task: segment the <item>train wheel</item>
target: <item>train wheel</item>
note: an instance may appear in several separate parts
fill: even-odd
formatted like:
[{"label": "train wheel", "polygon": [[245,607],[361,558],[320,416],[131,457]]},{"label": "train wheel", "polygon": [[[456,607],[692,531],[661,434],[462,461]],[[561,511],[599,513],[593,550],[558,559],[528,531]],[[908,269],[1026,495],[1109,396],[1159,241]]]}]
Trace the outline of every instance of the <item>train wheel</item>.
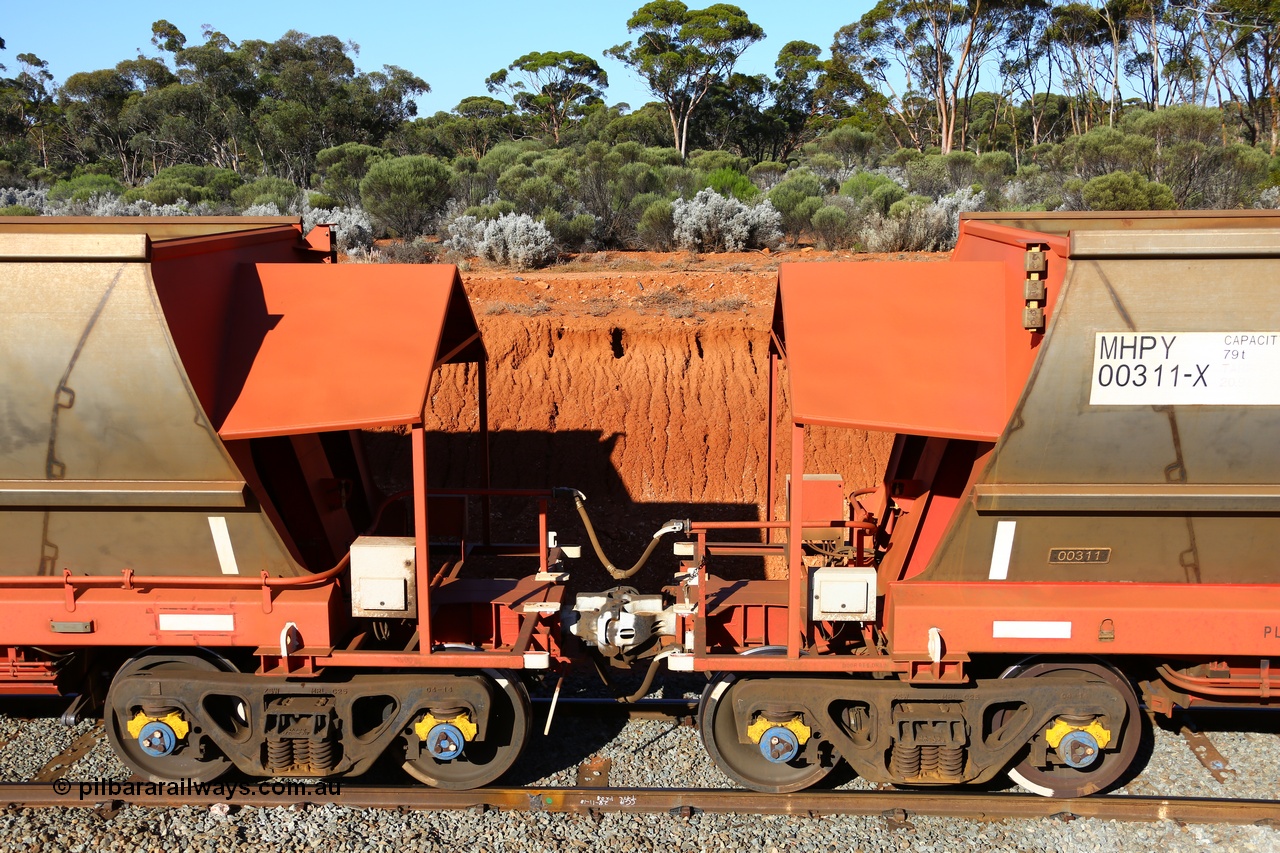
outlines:
[{"label": "train wheel", "polygon": [[[740,743],[732,706],[732,698],[737,681],[733,675],[727,674],[714,678],[704,690],[699,707],[698,723],[705,747],[719,769],[740,785],[765,793],[787,793],[807,788],[824,778],[836,763],[829,744],[812,739],[800,749],[793,741],[789,751],[795,755],[789,760],[769,760],[758,743]],[[784,756],[789,753],[782,744]]]},{"label": "train wheel", "polygon": [[485,740],[466,742],[459,753],[445,761],[425,754],[418,759],[406,761],[403,766],[407,773],[425,784],[444,789],[463,790],[479,787],[493,782],[509,769],[520,755],[528,740],[530,732],[531,703],[526,689],[514,673],[507,671],[484,670],[483,674],[496,686],[494,703],[490,710]]},{"label": "train wheel", "polygon": [[[1033,793],[1052,798],[1077,798],[1102,791],[1116,783],[1129,769],[1139,749],[1143,734],[1143,724],[1137,697],[1127,678],[1109,666],[1099,663],[1075,662],[1040,662],[1029,660],[1011,667],[1002,674],[1001,678],[1029,678],[1048,677],[1106,683],[1124,700],[1127,713],[1117,731],[1109,733],[1118,746],[1113,749],[1097,749],[1095,742],[1084,736],[1076,747],[1079,753],[1078,767],[1059,761],[1047,767],[1040,766],[1031,759],[1031,744],[1008,774],[1012,780]],[[1044,733],[1035,736],[1043,739]]]},{"label": "train wheel", "polygon": [[121,679],[137,673],[182,670],[206,672],[235,672],[235,667],[219,656],[203,649],[171,653],[159,652],[140,655],[127,661],[116,674],[107,693],[104,712],[104,725],[109,742],[118,756],[138,774],[154,782],[189,780],[200,783],[213,781],[231,769],[233,763],[208,740],[195,737],[200,731],[199,720],[181,720],[191,730],[175,729],[171,721],[149,724],[136,734],[130,734],[129,725],[137,721],[140,713],[148,717],[162,718],[173,712],[183,716],[180,709],[165,707],[148,707],[147,697],[140,694],[127,695]]}]

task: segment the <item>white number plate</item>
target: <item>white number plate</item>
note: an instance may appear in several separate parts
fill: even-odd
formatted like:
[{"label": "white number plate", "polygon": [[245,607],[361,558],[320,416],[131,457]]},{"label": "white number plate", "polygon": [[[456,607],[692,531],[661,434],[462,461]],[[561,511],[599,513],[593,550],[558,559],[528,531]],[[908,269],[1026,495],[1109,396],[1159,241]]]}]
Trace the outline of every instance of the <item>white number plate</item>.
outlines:
[{"label": "white number plate", "polygon": [[1157,333],[1101,332],[1096,334],[1090,400],[1090,405],[1280,405],[1280,332],[1165,332]]}]

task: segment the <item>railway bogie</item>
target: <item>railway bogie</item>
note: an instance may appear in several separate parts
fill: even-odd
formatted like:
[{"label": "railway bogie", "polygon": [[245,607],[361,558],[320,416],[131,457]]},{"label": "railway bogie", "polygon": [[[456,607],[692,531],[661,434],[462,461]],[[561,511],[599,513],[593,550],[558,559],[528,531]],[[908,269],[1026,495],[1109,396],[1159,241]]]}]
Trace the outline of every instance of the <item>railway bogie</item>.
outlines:
[{"label": "railway bogie", "polygon": [[154,650],[125,663],[118,671],[107,694],[104,714],[108,736],[118,753],[136,772],[156,782],[189,779],[210,781],[234,767],[251,776],[294,777],[357,776],[391,748],[403,754],[407,772],[440,788],[472,788],[496,780],[519,755],[529,732],[530,707],[527,692],[513,673],[492,671],[392,673],[347,673],[337,680],[282,681],[239,672],[224,661],[211,656]]},{"label": "railway bogie", "polygon": [[[233,768],[251,776],[355,776],[386,756],[424,785],[464,789],[493,783],[516,762],[534,727],[526,676],[588,666],[642,670],[641,697],[663,669],[708,674],[697,717],[708,756],[737,784],[771,793],[818,785],[843,761],[870,782],[925,786],[989,783],[1003,773],[1044,796],[1079,797],[1115,786],[1138,769],[1145,716],[1205,707],[1270,705],[1280,591],[1273,555],[1280,545],[1280,301],[1274,298],[1280,215],[1245,211],[1227,214],[968,216],[948,263],[789,264],[781,267],[769,358],[770,409],[790,433],[790,459],[780,458],[778,419],[766,425],[770,475],[762,506],[786,505],[781,519],[666,522],[635,567],[619,569],[602,552],[582,494],[572,489],[496,490],[489,483],[486,350],[456,269],[447,266],[336,265],[326,228],[304,236],[296,219],[0,221],[0,323],[11,346],[0,351],[7,431],[0,443],[1,693],[93,693],[85,674],[118,659],[102,705],[109,741],[128,765],[145,778],[210,780]],[[425,418],[434,371],[449,363],[476,371],[481,482],[449,491],[428,488]],[[879,483],[851,491],[837,475],[810,472],[804,438],[810,425],[894,432],[894,448]],[[574,549],[548,530],[549,502],[571,497],[602,566],[621,586],[567,594]],[[519,546],[491,541],[488,510],[496,498],[529,502],[536,526]],[[366,454],[362,429],[404,434],[408,466],[387,477]],[[677,566],[659,589],[628,584],[659,544],[673,540]],[[726,558],[785,565],[785,579],[719,577]],[[505,561],[510,579],[476,576],[467,569],[476,558]],[[856,338],[834,332],[858,317]]]}]

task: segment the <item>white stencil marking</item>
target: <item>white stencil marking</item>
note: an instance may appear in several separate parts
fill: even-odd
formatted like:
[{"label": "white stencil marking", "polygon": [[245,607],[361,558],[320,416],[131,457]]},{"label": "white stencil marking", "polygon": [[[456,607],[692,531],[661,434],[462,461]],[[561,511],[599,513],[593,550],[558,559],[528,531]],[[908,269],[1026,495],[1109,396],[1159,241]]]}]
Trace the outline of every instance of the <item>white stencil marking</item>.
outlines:
[{"label": "white stencil marking", "polygon": [[228,575],[238,575],[239,572],[225,517],[212,517],[208,519],[220,567],[223,574]]},{"label": "white stencil marking", "polygon": [[995,540],[989,572],[989,580],[1007,580],[1008,571],[1016,525],[1016,521],[998,521]]}]

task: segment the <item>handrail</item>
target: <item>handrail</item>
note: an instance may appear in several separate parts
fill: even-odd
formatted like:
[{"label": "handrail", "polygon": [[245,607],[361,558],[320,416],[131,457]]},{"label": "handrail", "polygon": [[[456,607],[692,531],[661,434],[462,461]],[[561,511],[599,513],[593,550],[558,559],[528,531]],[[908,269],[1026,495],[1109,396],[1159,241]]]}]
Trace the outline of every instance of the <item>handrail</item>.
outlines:
[{"label": "handrail", "polygon": [[[690,523],[689,532],[708,530],[788,529],[792,526],[790,521],[729,521],[719,522],[709,521],[705,522],[695,521]],[[805,521],[801,523],[801,528],[807,530],[839,527],[874,531],[878,529],[876,524],[869,522],[834,520],[830,522]]]}]

